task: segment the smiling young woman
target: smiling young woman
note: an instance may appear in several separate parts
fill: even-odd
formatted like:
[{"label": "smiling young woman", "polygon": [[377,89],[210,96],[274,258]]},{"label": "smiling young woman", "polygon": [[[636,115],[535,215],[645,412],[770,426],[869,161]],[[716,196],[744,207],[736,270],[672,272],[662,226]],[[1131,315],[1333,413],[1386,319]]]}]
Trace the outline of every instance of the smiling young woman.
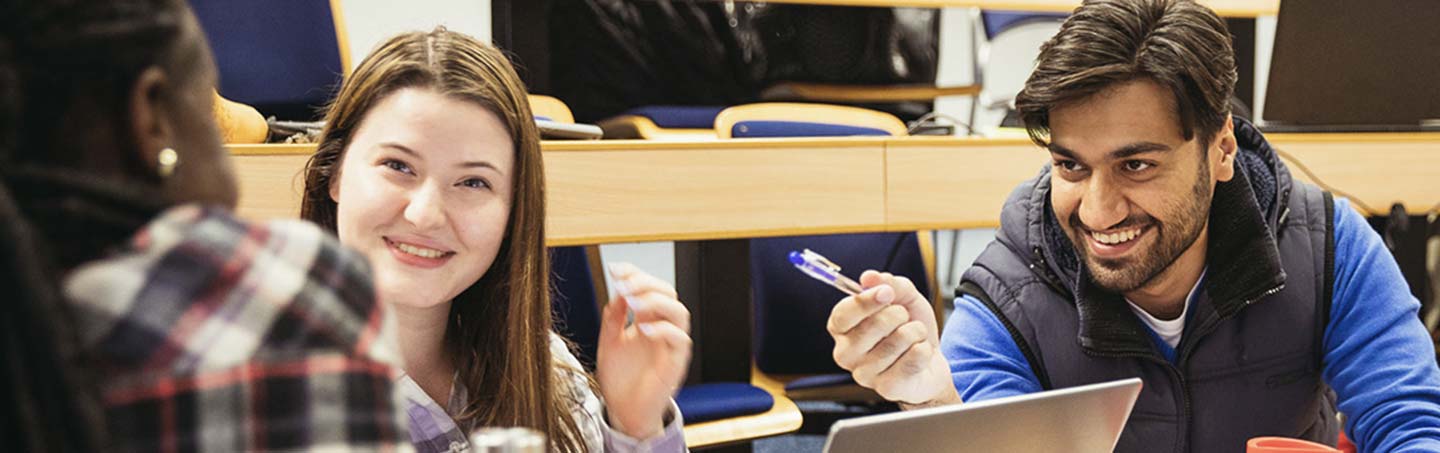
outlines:
[{"label": "smiling young woman", "polygon": [[[524,88],[503,53],[472,38],[442,29],[396,36],[376,49],[345,82],[327,117],[327,130],[307,167],[302,216],[335,232],[342,242],[370,258],[379,299],[395,309],[406,374],[398,384],[409,393],[413,444],[421,451],[447,451],[466,446],[466,434],[481,426],[524,426],[546,434],[554,451],[683,451],[681,420],[670,398],[683,380],[690,356],[689,315],[669,285],[626,265],[611,270],[623,294],[607,305],[603,316],[595,382],[584,372],[564,341],[552,332],[548,257],[544,244],[544,183],[539,141]],[[634,312],[635,322],[626,327],[627,310]]]}]

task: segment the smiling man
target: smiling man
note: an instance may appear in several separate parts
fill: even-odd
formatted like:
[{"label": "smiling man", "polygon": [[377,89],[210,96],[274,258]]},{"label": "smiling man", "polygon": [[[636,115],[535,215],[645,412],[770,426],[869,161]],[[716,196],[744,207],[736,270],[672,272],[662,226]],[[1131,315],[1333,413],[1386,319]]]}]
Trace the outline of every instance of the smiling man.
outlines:
[{"label": "smiling man", "polygon": [[1293,178],[1262,135],[1250,123],[1231,117],[1227,101],[1237,80],[1230,38],[1222,20],[1203,6],[1180,0],[1086,1],[1042,49],[1036,69],[1016,101],[1032,139],[1051,153],[1053,164],[1015,190],[1003,209],[998,237],[964,275],[955,310],[940,337],[923,295],[906,279],[868,271],[860,279],[866,291],[837,303],[827,327],[836,340],[835,359],[861,383],[908,407],[975,401],[1131,377],[1142,377],[1144,386],[1116,451],[1240,451],[1252,436],[1287,436],[1334,444],[1341,428],[1336,410],[1346,415],[1345,432],[1365,451],[1440,451],[1440,374],[1429,338],[1417,316],[1418,305],[1378,236],[1346,201]]}]

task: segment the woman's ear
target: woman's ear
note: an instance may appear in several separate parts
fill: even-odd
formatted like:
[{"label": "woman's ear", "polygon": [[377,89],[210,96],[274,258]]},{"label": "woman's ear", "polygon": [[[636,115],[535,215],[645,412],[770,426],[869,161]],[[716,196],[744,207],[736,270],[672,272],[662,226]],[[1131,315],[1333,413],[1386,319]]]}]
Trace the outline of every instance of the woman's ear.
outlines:
[{"label": "woman's ear", "polygon": [[332,175],[328,184],[328,189],[331,200],[338,204],[339,202],[341,171],[343,164],[343,157],[336,162],[332,168]]},{"label": "woman's ear", "polygon": [[145,167],[152,170],[158,168],[159,152],[163,149],[171,146],[175,139],[168,110],[164,100],[164,93],[170,89],[168,77],[159,67],[151,66],[141,72],[131,87],[129,97],[131,135],[135,141],[134,148],[139,155],[135,156]]}]

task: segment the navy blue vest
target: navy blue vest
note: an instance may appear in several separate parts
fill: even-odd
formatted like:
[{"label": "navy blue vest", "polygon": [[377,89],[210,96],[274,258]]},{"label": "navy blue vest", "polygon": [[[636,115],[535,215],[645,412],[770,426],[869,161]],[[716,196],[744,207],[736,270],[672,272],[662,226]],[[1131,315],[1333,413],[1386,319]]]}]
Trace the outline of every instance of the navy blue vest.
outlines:
[{"label": "navy blue vest", "polygon": [[1017,188],[1004,208],[1000,233],[964,275],[959,292],[977,297],[1001,318],[1045,389],[1052,389],[1140,376],[1145,384],[1115,451],[1126,452],[1242,452],[1249,437],[1273,435],[1295,437],[1335,445],[1339,431],[1333,391],[1321,380],[1324,333],[1328,320],[1333,278],[1333,200],[1329,194],[1292,178],[1267,143],[1249,124],[1236,120],[1236,134],[1242,148],[1237,157],[1235,179],[1217,185],[1210,216],[1207,276],[1195,301],[1172,364],[1159,353],[1149,333],[1119,295],[1094,288],[1049,207],[1049,170]]}]

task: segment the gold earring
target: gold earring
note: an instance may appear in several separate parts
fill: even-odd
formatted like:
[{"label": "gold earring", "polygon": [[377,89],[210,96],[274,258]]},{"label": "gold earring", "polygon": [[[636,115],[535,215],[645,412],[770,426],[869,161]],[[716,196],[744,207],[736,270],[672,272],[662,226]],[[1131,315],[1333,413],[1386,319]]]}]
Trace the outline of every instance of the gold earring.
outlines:
[{"label": "gold earring", "polygon": [[158,163],[158,173],[163,178],[167,178],[172,175],[179,160],[178,153],[172,148],[166,147],[160,151],[157,157]]}]

